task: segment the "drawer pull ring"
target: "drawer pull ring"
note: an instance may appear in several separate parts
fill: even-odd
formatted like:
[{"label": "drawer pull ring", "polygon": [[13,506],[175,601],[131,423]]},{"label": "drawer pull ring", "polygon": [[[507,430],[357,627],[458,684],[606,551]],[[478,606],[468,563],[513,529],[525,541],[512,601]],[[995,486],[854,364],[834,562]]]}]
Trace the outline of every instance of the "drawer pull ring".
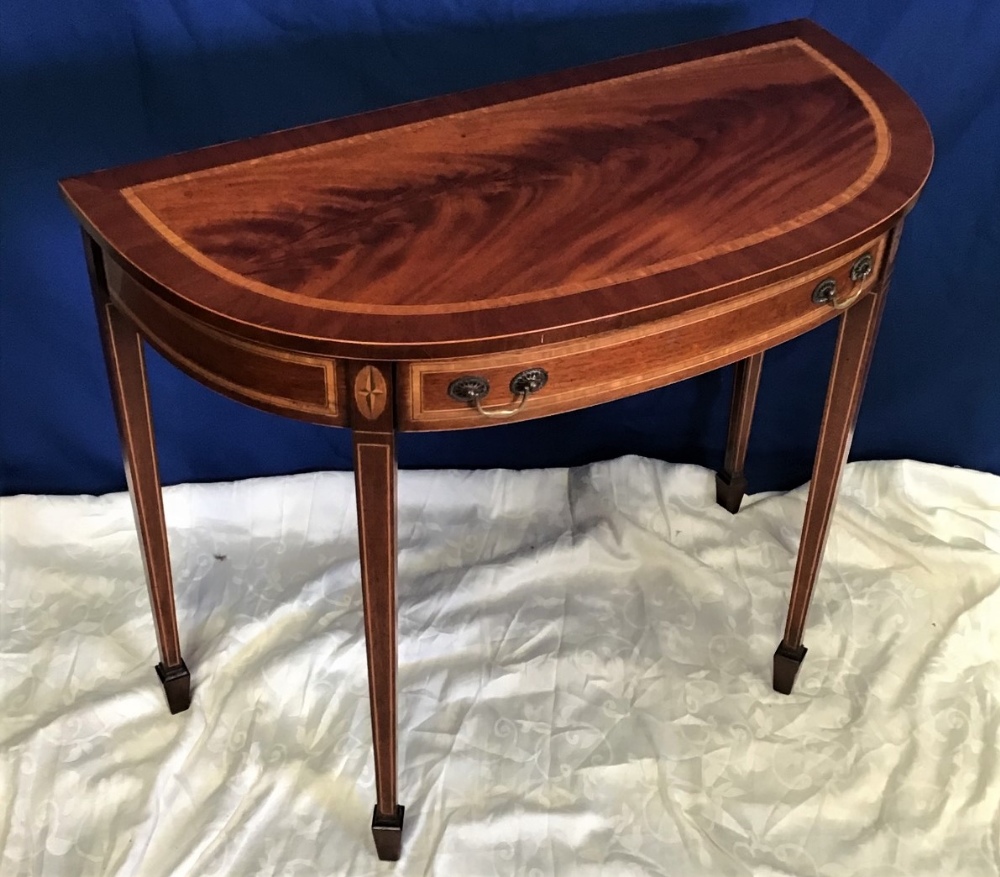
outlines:
[{"label": "drawer pull ring", "polygon": [[490,385],[487,379],[479,376],[467,376],[454,379],[448,386],[448,395],[454,400],[471,404],[475,401],[484,398],[490,391]]},{"label": "drawer pull ring", "polygon": [[480,376],[464,376],[451,381],[448,390],[448,395],[455,400],[472,405],[483,416],[493,418],[503,418],[512,416],[519,412],[526,402],[529,396],[544,387],[548,378],[547,372],[540,368],[531,368],[518,373],[511,381],[509,386],[514,399],[510,407],[486,409],[481,403],[490,392],[489,380]]},{"label": "drawer pull ring", "polygon": [[817,284],[812,293],[812,301],[817,304],[833,304],[836,294],[838,286],[836,281],[833,277],[828,277]]},{"label": "drawer pull ring", "polygon": [[513,377],[509,385],[511,393],[517,395],[522,393],[529,395],[537,392],[543,388],[547,382],[548,375],[545,369],[539,368],[530,368],[520,372]]},{"label": "drawer pull ring", "polygon": [[[813,292],[812,297],[813,302],[817,304],[827,304],[839,311],[847,309],[858,300],[865,291],[865,286],[859,289],[847,298],[841,301],[836,300],[837,282],[833,277],[828,277],[818,283]],[[857,258],[852,265],[849,274],[851,281],[855,284],[861,283],[871,275],[873,268],[873,261],[871,253],[866,252]]]},{"label": "drawer pull ring", "polygon": [[854,283],[862,282],[870,276],[873,270],[873,258],[870,252],[866,252],[857,258],[852,265],[850,272],[850,278]]}]

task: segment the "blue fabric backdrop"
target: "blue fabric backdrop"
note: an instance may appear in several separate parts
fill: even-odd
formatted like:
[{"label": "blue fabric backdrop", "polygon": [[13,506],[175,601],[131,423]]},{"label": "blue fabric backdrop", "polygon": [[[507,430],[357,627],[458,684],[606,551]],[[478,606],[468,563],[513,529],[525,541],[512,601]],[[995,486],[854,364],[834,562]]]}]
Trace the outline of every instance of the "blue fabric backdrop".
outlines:
[{"label": "blue fabric backdrop", "polygon": [[[909,458],[1000,472],[1000,5],[996,0],[937,0],[683,3],[647,0],[330,0],[326,2],[151,0],[4,0],[2,15],[3,184],[0,208],[0,381],[0,491],[16,492],[102,492],[123,488],[124,482],[77,229],[55,188],[62,176],[412,99],[790,18],[811,17],[869,56],[907,89],[927,115],[936,137],[937,166],[908,224],[854,446],[854,458]],[[629,453],[715,466],[721,457],[731,376],[728,370],[589,411],[489,430],[403,437],[399,454],[403,467],[529,467],[572,464]],[[349,433],[282,420],[216,396],[151,354],[151,382],[164,481],[216,480],[350,465]],[[830,327],[768,353],[749,463],[752,490],[790,487],[808,478],[833,337]]]}]

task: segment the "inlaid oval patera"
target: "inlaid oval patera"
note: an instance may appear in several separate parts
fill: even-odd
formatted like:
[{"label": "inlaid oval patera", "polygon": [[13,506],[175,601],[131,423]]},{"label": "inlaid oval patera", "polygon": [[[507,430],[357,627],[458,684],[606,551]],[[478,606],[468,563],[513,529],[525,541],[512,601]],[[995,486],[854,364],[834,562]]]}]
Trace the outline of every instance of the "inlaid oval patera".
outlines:
[{"label": "inlaid oval patera", "polygon": [[379,369],[368,364],[357,373],[354,383],[354,393],[356,406],[363,416],[370,420],[376,420],[382,414],[385,409],[388,397],[387,384],[384,377]]},{"label": "inlaid oval patera", "polygon": [[846,45],[808,21],[791,23],[396,107],[70,180],[63,184],[71,203],[103,240],[167,294],[216,324],[282,344],[288,335],[306,339],[310,349],[353,358],[443,355],[463,345],[474,352],[571,337],[603,327],[657,317],[747,278],[807,267],[890,227],[914,201],[930,167],[932,141],[922,116],[896,84]]}]

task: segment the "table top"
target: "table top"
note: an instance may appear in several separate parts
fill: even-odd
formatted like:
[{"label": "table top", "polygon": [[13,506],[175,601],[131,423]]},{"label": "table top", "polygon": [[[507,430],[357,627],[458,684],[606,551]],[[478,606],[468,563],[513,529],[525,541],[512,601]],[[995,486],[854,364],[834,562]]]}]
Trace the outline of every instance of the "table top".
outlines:
[{"label": "table top", "polygon": [[929,171],[933,150],[926,122],[910,99],[870,62],[810,21],[798,21],[345,118],[64,180],[62,191],[84,226],[126,271],[163,299],[209,325],[258,341],[356,358],[419,358],[516,349],[641,324],[777,281],[846,252],[895,223],[912,205]]}]

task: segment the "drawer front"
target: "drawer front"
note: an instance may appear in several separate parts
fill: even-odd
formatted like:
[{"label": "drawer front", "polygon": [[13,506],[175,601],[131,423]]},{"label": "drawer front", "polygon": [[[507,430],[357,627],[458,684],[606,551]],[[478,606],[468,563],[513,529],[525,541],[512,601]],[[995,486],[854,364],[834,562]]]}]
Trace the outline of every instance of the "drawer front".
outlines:
[{"label": "drawer front", "polygon": [[225,395],[252,406],[290,417],[333,425],[345,425],[347,420],[344,404],[342,364],[330,358],[280,350],[233,337],[198,323],[185,314],[159,300],[141,286],[112,259],[104,258],[112,302],[136,324],[144,338],[168,360],[195,379]]},{"label": "drawer front", "polygon": [[[620,398],[681,380],[736,361],[801,334],[836,316],[840,311],[828,303],[816,303],[812,297],[822,280],[836,280],[836,302],[843,303],[869,293],[880,275],[884,259],[884,236],[840,259],[790,279],[739,296],[722,303],[644,325],[574,341],[488,356],[405,362],[398,367],[398,428],[413,431],[467,428],[550,415]],[[468,376],[488,381],[490,392],[479,402],[486,411],[515,407],[518,400],[509,388],[513,378],[526,369],[544,369],[548,379],[542,388],[529,396],[517,413],[501,418],[485,416],[469,403],[455,400],[448,393],[453,381]],[[867,253],[871,258],[870,273],[861,278],[865,264],[857,261]]]}]

